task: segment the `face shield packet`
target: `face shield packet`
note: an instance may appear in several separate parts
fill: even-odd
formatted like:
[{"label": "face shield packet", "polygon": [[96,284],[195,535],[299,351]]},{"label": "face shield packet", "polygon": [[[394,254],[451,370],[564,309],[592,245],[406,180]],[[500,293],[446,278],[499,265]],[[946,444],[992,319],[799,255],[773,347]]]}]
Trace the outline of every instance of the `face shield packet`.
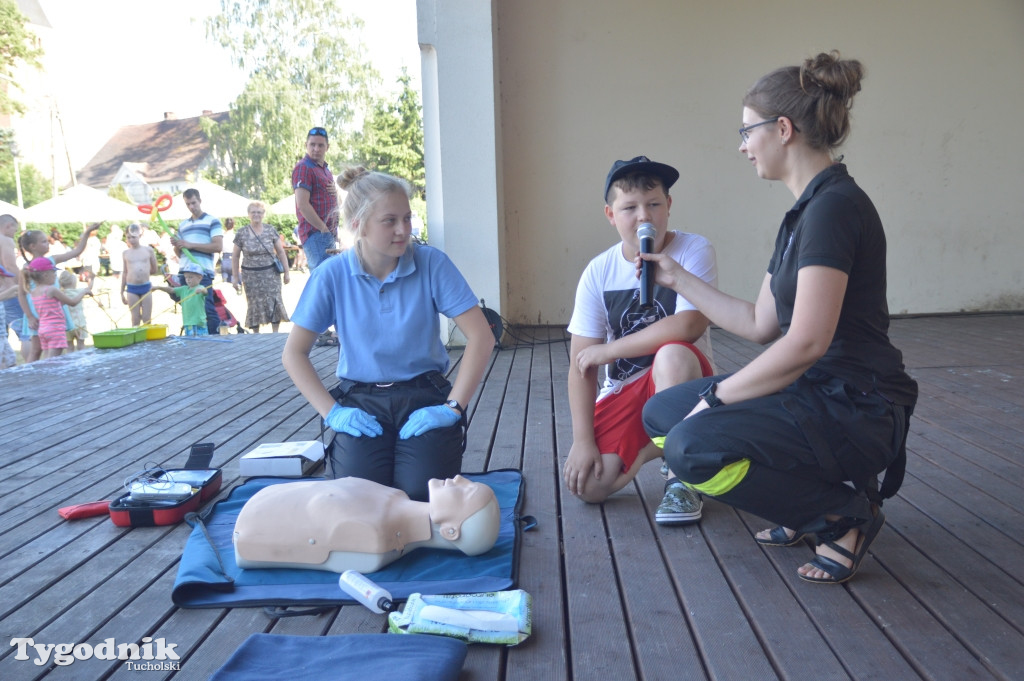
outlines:
[{"label": "face shield packet", "polygon": [[518,645],[530,635],[532,626],[532,600],[529,594],[519,590],[471,594],[441,595],[424,595],[417,593],[410,595],[402,611],[389,614],[389,630],[393,633],[420,633],[449,636],[473,643],[486,643],[506,645]]}]

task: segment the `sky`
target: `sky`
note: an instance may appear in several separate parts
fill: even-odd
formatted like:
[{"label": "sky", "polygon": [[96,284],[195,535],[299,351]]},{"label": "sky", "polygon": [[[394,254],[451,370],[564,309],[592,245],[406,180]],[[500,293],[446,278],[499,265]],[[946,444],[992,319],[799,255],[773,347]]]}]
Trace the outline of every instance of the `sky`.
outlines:
[{"label": "sky", "polygon": [[[201,114],[204,109],[223,112],[241,91],[246,77],[233,66],[227,53],[206,38],[203,18],[220,10],[219,0],[38,0],[53,27],[45,59],[47,75],[56,96],[71,159],[76,169],[83,167],[120,126],[161,120],[165,112],[174,112],[180,119]],[[389,87],[401,73],[402,66],[407,67],[416,85],[420,82],[420,59],[416,31],[415,0],[364,0],[345,4],[367,24],[362,38],[370,59]]]}]

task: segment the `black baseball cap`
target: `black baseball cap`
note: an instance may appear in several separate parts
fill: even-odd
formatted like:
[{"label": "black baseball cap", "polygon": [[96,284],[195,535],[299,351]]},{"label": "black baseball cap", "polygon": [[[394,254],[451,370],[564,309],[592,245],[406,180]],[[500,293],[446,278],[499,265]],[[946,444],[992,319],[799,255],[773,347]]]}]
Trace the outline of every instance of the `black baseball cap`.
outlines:
[{"label": "black baseball cap", "polygon": [[603,197],[606,202],[608,193],[613,183],[620,178],[630,174],[639,173],[659,177],[666,192],[679,179],[679,172],[674,168],[668,165],[652,161],[646,156],[641,155],[627,161],[619,160],[614,162],[606,180]]}]

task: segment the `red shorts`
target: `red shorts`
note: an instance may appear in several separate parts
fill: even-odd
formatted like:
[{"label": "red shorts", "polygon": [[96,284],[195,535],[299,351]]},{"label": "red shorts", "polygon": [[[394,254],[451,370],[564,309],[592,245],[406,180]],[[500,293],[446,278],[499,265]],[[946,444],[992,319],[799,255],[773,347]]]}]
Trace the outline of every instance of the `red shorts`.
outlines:
[{"label": "red shorts", "polygon": [[[652,375],[653,365],[642,376],[599,399],[595,405],[594,423],[596,443],[601,453],[616,453],[622,461],[622,472],[626,471],[634,464],[640,450],[651,441],[642,424],[642,411],[645,404],[656,392]],[[700,350],[690,343],[679,341],[673,341],[664,345],[682,345],[690,349],[698,357],[703,377],[714,374],[710,363]]]}]

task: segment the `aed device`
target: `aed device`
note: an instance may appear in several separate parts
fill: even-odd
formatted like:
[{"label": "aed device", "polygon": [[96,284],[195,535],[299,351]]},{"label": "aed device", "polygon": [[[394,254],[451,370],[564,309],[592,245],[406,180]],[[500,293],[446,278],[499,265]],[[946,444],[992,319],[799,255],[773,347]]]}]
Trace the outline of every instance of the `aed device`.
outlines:
[{"label": "aed device", "polygon": [[215,446],[211,443],[199,443],[192,446],[184,468],[160,470],[145,478],[131,482],[128,492],[110,503],[109,510],[112,522],[120,527],[140,527],[169,525],[181,522],[187,513],[195,511],[219,492],[222,481],[222,471],[218,468],[209,468]]}]

